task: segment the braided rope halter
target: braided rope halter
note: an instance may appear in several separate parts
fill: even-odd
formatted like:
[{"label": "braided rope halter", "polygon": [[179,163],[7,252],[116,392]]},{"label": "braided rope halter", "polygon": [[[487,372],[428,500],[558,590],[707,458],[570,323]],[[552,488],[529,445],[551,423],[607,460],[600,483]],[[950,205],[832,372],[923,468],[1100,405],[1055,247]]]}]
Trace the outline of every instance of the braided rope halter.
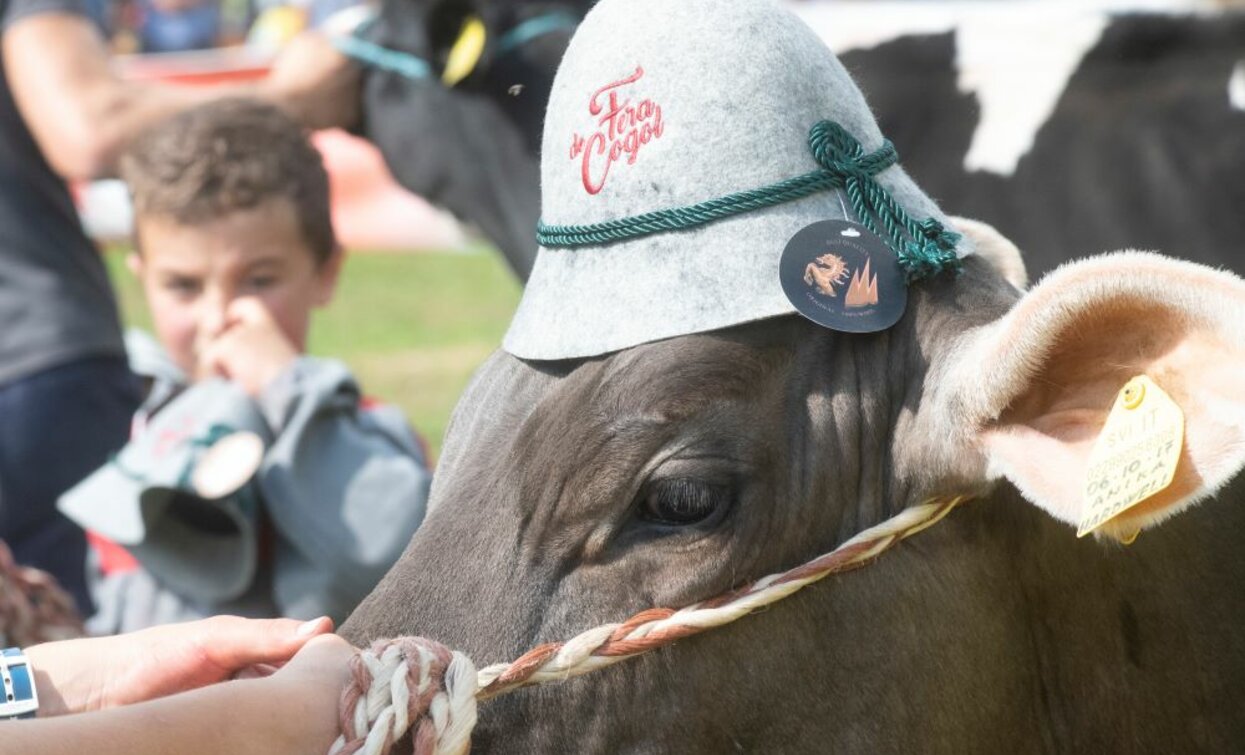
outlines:
[{"label": "braided rope halter", "polygon": [[825,577],[862,567],[901,541],[938,522],[967,498],[960,496],[933,500],[907,509],[876,526],[863,531],[834,550],[786,572],[771,575],[743,587],[678,610],[659,608],[642,611],[624,622],[607,624],[590,629],[567,641],[540,645],[512,662],[491,665],[477,671],[469,657],[426,638],[408,637],[378,641],[352,659],[352,678],[340,701],[341,735],[330,750],[330,755],[386,755],[405,734],[411,731],[414,755],[461,755],[470,749],[470,736],[477,718],[477,703],[525,686],[565,680],[605,667],[736,620],[776,602]]}]

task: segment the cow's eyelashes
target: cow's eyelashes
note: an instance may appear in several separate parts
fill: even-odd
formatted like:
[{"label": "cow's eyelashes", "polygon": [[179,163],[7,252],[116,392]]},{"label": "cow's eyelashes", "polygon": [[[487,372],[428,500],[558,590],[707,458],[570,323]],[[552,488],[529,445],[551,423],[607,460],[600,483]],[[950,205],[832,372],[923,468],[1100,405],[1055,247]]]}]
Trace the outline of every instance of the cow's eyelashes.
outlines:
[{"label": "cow's eyelashes", "polygon": [[675,526],[690,525],[702,522],[728,507],[732,496],[730,486],[710,484],[694,478],[668,478],[649,482],[641,492],[638,514],[644,520],[655,523]]}]

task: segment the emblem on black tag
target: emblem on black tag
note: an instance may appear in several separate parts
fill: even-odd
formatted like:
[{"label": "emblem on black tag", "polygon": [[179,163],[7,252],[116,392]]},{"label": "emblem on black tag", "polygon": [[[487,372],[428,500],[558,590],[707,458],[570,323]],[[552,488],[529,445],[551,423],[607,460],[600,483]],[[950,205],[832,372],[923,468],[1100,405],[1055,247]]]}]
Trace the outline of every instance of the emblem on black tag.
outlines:
[{"label": "emblem on black tag", "polygon": [[894,253],[883,240],[862,225],[840,220],[829,220],[815,223],[802,229],[788,242],[780,261],[780,281],[785,294],[801,315],[825,327],[844,332],[865,333],[887,330],[901,318],[906,308],[907,290],[903,272]]}]

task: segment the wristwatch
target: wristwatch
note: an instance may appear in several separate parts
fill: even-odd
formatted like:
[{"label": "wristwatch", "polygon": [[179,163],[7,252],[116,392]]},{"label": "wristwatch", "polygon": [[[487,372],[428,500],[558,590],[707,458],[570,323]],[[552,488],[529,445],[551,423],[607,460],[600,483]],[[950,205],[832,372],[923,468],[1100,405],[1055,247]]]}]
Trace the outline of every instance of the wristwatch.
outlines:
[{"label": "wristwatch", "polygon": [[32,667],[20,648],[7,648],[0,652],[0,677],[3,681],[4,699],[0,701],[0,720],[34,718],[39,705]]}]

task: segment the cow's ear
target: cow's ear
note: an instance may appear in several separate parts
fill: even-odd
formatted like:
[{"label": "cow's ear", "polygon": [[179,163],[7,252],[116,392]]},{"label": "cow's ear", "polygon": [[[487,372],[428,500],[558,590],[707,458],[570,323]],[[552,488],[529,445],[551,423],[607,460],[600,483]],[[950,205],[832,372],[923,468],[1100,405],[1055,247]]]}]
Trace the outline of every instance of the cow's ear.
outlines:
[{"label": "cow's ear", "polygon": [[986,260],[1006,281],[1019,290],[1024,290],[1028,284],[1028,275],[1021,252],[1014,243],[989,224],[973,219],[953,216],[949,218],[954,229],[972,241],[976,254]]},{"label": "cow's ear", "polygon": [[945,375],[951,400],[944,405],[959,417],[953,420],[985,454],[988,476],[1008,478],[1031,501],[1063,521],[1077,523],[1081,516],[1089,457],[1121,389],[1134,377],[1144,374],[1167,393],[1184,414],[1184,442],[1171,485],[1103,525],[1098,532],[1124,539],[1214,492],[1245,466],[1245,282],[1231,274],[1147,253],[1123,252],[1065,265],[1032,288],[1004,318],[965,336]]}]

